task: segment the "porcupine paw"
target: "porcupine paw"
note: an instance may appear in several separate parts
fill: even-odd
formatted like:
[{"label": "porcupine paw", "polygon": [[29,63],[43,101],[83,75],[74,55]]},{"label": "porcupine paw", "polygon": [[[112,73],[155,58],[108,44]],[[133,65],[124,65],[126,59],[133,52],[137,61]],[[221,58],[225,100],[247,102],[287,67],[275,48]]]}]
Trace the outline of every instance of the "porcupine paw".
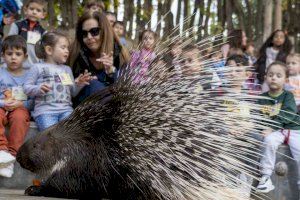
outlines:
[{"label": "porcupine paw", "polygon": [[31,186],[26,189],[24,194],[30,196],[41,196],[41,186]]}]

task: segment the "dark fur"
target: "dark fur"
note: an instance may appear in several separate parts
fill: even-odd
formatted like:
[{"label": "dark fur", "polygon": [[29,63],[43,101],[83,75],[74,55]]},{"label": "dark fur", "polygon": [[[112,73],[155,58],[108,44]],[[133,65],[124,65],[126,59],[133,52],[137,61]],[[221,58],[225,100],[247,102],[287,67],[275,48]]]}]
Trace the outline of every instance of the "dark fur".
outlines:
[{"label": "dark fur", "polygon": [[[21,148],[17,156],[17,160],[22,167],[45,176],[44,182],[41,187],[31,186],[26,191],[27,195],[42,196],[48,196],[68,198],[95,199],[107,198],[112,199],[157,199],[156,194],[149,190],[149,184],[144,181],[140,181],[138,177],[124,164],[123,159],[124,155],[121,154],[120,148],[116,140],[116,134],[114,130],[118,127],[118,121],[113,121],[114,115],[118,115],[118,100],[112,99],[112,90],[108,89],[91,97],[77,108],[67,120],[61,122],[26,142]],[[59,171],[53,173],[49,173],[50,168],[59,160],[62,160],[67,157],[66,165]]]}]

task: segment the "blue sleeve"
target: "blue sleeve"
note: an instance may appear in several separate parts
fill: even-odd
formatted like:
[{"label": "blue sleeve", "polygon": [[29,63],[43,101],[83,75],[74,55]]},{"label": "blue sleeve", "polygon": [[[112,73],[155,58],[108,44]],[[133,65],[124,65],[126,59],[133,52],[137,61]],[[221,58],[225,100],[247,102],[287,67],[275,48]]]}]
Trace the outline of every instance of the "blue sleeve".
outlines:
[{"label": "blue sleeve", "polygon": [[40,91],[40,86],[36,85],[37,79],[38,81],[39,73],[37,66],[33,65],[30,70],[26,80],[23,87],[24,91],[25,94],[32,97],[38,96],[42,94],[41,89]]}]

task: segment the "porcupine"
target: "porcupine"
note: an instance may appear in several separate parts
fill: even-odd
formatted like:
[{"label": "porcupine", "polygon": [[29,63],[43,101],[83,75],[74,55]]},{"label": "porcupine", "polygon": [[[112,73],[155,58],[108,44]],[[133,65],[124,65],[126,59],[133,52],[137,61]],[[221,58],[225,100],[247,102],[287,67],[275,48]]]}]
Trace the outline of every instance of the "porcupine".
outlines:
[{"label": "porcupine", "polygon": [[[257,152],[251,149],[258,142],[247,134],[256,132],[263,127],[262,118],[257,112],[251,113],[251,117],[232,112],[224,104],[224,100],[228,99],[232,102],[237,101],[244,101],[255,110],[257,106],[251,101],[257,97],[241,93],[237,94],[230,90],[230,86],[220,96],[216,90],[208,89],[203,90],[203,85],[212,82],[211,75],[207,71],[214,62],[208,59],[202,65],[201,76],[197,73],[178,77],[174,69],[166,70],[171,67],[161,64],[159,59],[151,64],[146,80],[141,83],[134,81],[137,73],[129,67],[121,71],[118,81],[112,86],[89,97],[79,106],[75,110],[69,118],[51,127],[42,133],[27,141],[21,148],[17,156],[17,160],[23,168],[42,175],[44,181],[41,186],[31,186],[25,192],[30,195],[88,199],[99,199],[103,198],[118,199],[236,199],[243,197],[228,192],[227,188],[234,188],[238,185],[236,174],[241,173],[249,174],[254,169],[244,164],[243,160],[248,160],[246,153],[256,156]],[[156,54],[165,55],[169,52],[165,49]],[[181,67],[183,71],[188,67],[182,63]],[[186,45],[191,41],[186,41],[181,44]],[[226,134],[229,129],[234,134]]]}]

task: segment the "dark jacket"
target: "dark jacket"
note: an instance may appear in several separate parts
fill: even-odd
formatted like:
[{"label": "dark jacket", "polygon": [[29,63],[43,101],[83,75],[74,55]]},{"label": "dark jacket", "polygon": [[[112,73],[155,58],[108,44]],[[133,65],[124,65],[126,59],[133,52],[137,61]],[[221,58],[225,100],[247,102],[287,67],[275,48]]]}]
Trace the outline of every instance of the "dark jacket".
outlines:
[{"label": "dark jacket", "polygon": [[[256,71],[257,75],[257,79],[259,80],[259,84],[262,84],[264,82],[264,78],[266,69],[266,57],[267,59],[266,50],[258,59],[255,64]],[[280,50],[276,58],[276,61],[280,61],[285,63],[288,54]]]},{"label": "dark jacket", "polygon": [[87,97],[94,93],[107,87],[108,86],[113,84],[117,78],[120,68],[121,68],[120,63],[120,58],[119,56],[121,52],[121,48],[122,47],[117,44],[114,45],[113,59],[113,63],[116,68],[116,72],[112,75],[107,75],[103,69],[99,70],[97,70],[90,60],[88,56],[90,52],[86,49],[82,49],[79,54],[72,67],[74,78],[77,78],[82,72],[83,74],[85,70],[87,70],[93,74],[91,75],[97,76],[97,80],[95,80],[91,81],[89,85],[85,86],[81,91],[73,100],[74,107],[75,107],[80,103]]},{"label": "dark jacket", "polygon": [[19,35],[21,35],[26,41],[27,39],[27,33],[28,31],[32,31],[38,32],[42,35],[44,34],[45,30],[40,24],[39,22],[36,22],[35,26],[30,30],[29,23],[30,23],[28,19],[24,19],[26,20],[17,21],[15,24],[17,25],[19,31]]}]

